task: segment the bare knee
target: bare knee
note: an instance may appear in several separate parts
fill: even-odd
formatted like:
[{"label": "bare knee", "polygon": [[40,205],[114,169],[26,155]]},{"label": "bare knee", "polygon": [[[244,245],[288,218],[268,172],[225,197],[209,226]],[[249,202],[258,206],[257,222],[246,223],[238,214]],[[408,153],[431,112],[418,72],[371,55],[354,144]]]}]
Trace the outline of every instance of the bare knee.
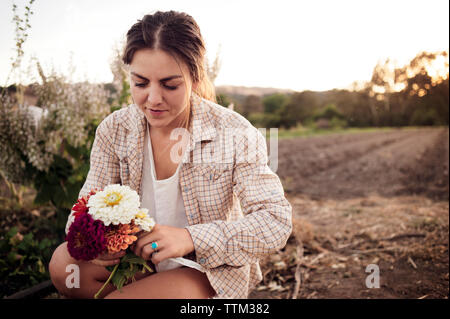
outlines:
[{"label": "bare knee", "polygon": [[114,291],[105,297],[105,299],[126,299],[130,298],[135,299],[145,298],[152,299],[206,299],[214,296],[215,292],[206,276],[198,271],[190,268],[183,267],[158,273],[147,277],[123,287],[121,291]]},{"label": "bare knee", "polygon": [[52,282],[56,289],[61,293],[65,295],[67,294],[67,290],[66,281],[67,277],[69,274],[67,271],[67,265],[71,264],[73,261],[67,251],[67,242],[64,242],[56,248],[53,254],[49,264],[49,271]]},{"label": "bare knee", "polygon": [[[110,273],[104,267],[95,265],[84,261],[78,261],[71,257],[67,249],[67,241],[56,248],[49,264],[49,270],[51,279],[53,284],[60,294],[70,298],[92,298],[108,277]],[[108,291],[111,289],[104,289]]]}]

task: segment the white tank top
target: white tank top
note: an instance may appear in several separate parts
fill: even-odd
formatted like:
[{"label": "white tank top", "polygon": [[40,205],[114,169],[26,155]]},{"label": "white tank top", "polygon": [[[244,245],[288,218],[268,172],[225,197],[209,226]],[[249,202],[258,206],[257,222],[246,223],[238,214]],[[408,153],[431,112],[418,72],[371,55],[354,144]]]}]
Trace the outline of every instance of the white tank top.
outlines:
[{"label": "white tank top", "polygon": [[[179,180],[179,173],[182,162],[178,165],[175,174],[166,179],[161,180],[157,180],[156,175],[148,122],[147,127],[144,144],[144,157],[142,183],[142,190],[141,207],[149,209],[149,215],[154,218],[155,222],[158,224],[182,228],[188,226]],[[190,260],[180,257],[178,258],[170,258],[156,265],[157,272],[178,268],[184,265],[190,267],[195,268],[203,272],[201,265]]]}]

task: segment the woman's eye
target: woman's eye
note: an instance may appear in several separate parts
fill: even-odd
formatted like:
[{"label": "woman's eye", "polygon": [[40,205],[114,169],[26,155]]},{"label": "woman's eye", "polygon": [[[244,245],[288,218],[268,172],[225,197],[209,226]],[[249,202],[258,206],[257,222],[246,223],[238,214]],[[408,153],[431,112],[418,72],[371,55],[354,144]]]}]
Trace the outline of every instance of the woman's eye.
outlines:
[{"label": "woman's eye", "polygon": [[138,87],[144,87],[148,84],[146,83],[139,83],[135,82],[135,86]]},{"label": "woman's eye", "polygon": [[174,86],[164,85],[164,87],[170,90],[174,90],[178,88],[178,86]]}]

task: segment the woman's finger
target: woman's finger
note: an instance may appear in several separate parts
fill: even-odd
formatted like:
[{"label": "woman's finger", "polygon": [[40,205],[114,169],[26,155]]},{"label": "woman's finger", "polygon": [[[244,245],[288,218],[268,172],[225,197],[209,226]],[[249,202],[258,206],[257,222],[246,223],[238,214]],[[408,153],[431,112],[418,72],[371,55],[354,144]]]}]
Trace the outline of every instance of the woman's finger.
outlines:
[{"label": "woman's finger", "polygon": [[125,255],[126,253],[123,249],[122,251],[115,253],[107,253],[102,255],[98,257],[98,259],[106,261],[117,259],[119,259]]},{"label": "woman's finger", "polygon": [[139,233],[133,234],[139,239],[149,234],[150,232],[142,230],[138,232]]},{"label": "woman's finger", "polygon": [[157,247],[155,250],[152,246],[153,242],[148,243],[148,244],[143,247],[141,257],[145,260],[146,260],[150,259],[151,255],[157,251],[162,251],[160,250],[164,249],[164,243],[160,241],[157,241]]},{"label": "woman's finger", "polygon": [[91,263],[99,266],[103,266],[103,267],[115,265],[119,263],[120,261],[120,259],[106,260],[95,259],[90,261]]},{"label": "woman's finger", "polygon": [[151,262],[156,265],[168,258],[169,258],[173,257],[171,252],[170,249],[162,249],[164,250],[159,250],[151,255]]},{"label": "woman's finger", "polygon": [[136,242],[136,246],[134,252],[137,256],[141,256],[142,258],[143,248],[146,246],[159,239],[158,235],[151,233],[146,236],[140,239]]}]

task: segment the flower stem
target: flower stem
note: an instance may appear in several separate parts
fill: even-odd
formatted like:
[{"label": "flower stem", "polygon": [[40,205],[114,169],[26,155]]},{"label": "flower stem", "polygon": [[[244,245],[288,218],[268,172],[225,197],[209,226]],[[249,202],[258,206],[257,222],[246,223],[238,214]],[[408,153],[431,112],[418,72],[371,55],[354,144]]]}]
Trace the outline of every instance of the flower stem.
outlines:
[{"label": "flower stem", "polygon": [[94,299],[98,299],[99,296],[106,286],[110,281],[116,272],[120,264],[119,262],[118,264],[116,264],[108,279],[107,280],[96,294],[94,295]]},{"label": "flower stem", "polygon": [[153,272],[153,268],[152,270],[144,261],[143,266],[143,267],[149,271],[151,274]]}]

